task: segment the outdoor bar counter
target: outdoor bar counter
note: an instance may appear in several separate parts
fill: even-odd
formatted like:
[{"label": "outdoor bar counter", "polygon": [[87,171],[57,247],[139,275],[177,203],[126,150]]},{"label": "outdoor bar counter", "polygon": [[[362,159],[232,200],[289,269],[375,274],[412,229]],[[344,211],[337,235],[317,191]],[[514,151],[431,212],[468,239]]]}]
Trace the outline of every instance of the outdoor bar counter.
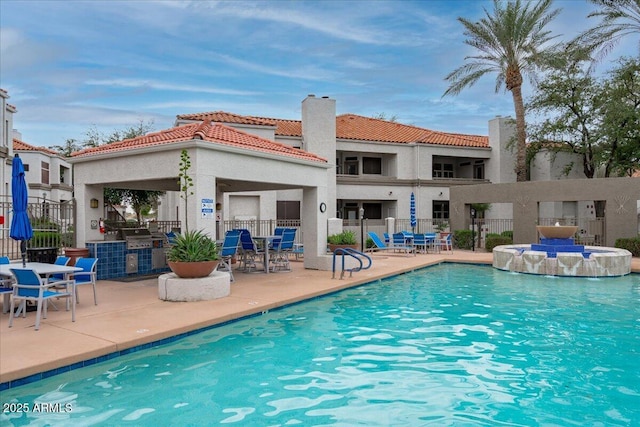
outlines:
[{"label": "outdoor bar counter", "polygon": [[127,240],[99,240],[89,241],[84,244],[89,251],[89,256],[98,258],[97,275],[97,280],[124,278],[156,274],[160,274],[169,271],[166,261],[165,250],[162,239],[153,237],[151,247],[137,248],[128,248]]}]

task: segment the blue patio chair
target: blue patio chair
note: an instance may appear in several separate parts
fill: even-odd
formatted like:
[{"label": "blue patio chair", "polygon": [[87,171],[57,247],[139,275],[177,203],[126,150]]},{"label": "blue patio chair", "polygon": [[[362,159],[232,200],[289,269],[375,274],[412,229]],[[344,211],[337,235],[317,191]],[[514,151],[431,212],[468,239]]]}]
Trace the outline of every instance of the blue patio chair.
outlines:
[{"label": "blue patio chair", "polygon": [[[62,256],[57,256],[56,260],[54,262],[55,265],[59,265],[64,266],[68,265],[70,261],[70,257]],[[56,281],[65,280],[65,279],[63,274],[52,274],[54,275],[50,275],[46,278],[50,281]]]},{"label": "blue patio chair", "polygon": [[385,232],[384,234],[383,232],[384,242],[387,246],[390,242],[390,238],[389,234]]},{"label": "blue patio chair", "polygon": [[427,240],[425,236],[425,234],[419,233],[415,233],[412,240],[412,245],[414,246],[414,250],[419,251],[422,253],[427,251]]},{"label": "blue patio chair", "polygon": [[264,263],[263,256],[264,258],[264,250],[257,247],[257,246],[248,229],[239,229],[240,233],[240,244],[241,252],[240,267],[243,271],[250,272],[257,269],[256,261]]},{"label": "blue patio chair", "polygon": [[392,233],[392,240],[393,244],[390,247],[397,251],[403,252],[407,254],[411,252],[415,254],[415,248],[407,244],[407,240],[405,234],[401,233]]},{"label": "blue patio chair", "polygon": [[440,237],[442,238],[436,240],[436,243],[438,251],[445,250],[449,252],[453,253],[452,240],[452,235],[450,234],[445,235],[447,236]]},{"label": "blue patio chair", "polygon": [[283,233],[287,229],[284,227],[276,227],[274,230],[274,236],[276,236],[269,243],[269,248],[273,250],[277,250],[279,244],[282,238]]},{"label": "blue patio chair", "polygon": [[437,243],[437,237],[436,233],[425,233],[425,238],[427,242],[427,252],[430,249],[435,252],[439,251],[439,247]]},{"label": "blue patio chair", "polygon": [[226,232],[224,241],[223,241],[221,250],[219,254],[219,261],[216,267],[216,271],[227,271],[230,275],[231,282],[235,282],[231,266],[231,260],[237,253],[241,234],[240,230],[230,230]]},{"label": "blue patio chair", "polygon": [[283,231],[282,238],[273,253],[270,262],[273,272],[280,271],[291,271],[291,268],[289,258],[289,254],[293,251],[295,239],[296,229],[288,228]]},{"label": "blue patio chair", "polygon": [[[0,277],[0,292],[3,296],[3,313],[7,313],[9,311],[10,295],[13,291],[13,284],[14,280],[13,277]],[[2,256],[0,259],[0,264],[10,264],[10,259],[6,256]]]},{"label": "blue patio chair", "polygon": [[[73,274],[73,278],[75,281],[76,287],[82,285],[91,284],[93,288],[94,304],[97,305],[97,295],[96,291],[97,279],[97,268],[98,258],[77,258],[75,266],[83,269],[82,270]],[[76,302],[79,303],[79,296],[77,291],[76,294]]]},{"label": "blue patio chair", "polygon": [[[11,296],[9,327],[12,327],[16,305],[19,301],[23,317],[26,317],[26,302],[31,301],[35,303],[37,308],[35,330],[39,330],[40,326],[40,320],[47,317],[47,301],[54,298],[68,298],[71,303],[72,319],[75,323],[75,305],[73,298],[75,291],[75,281],[71,280],[49,283],[38,275],[34,270],[30,269],[12,268],[11,271],[15,279],[15,282]],[[64,284],[64,290],[60,289]],[[56,287],[59,290],[51,290]]]}]

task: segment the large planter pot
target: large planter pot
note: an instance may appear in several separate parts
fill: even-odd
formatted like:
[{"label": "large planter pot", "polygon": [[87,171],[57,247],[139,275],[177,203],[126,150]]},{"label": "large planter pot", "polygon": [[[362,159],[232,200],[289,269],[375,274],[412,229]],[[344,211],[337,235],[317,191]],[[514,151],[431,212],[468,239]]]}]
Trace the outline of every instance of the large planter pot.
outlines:
[{"label": "large planter pot", "polygon": [[196,278],[207,277],[214,269],[219,261],[186,262],[174,261],[168,261],[168,264],[173,273],[182,278]]},{"label": "large planter pot", "polygon": [[328,244],[329,250],[332,254],[336,249],[341,248],[345,248],[358,249],[359,245],[356,244],[352,245],[344,245]]}]

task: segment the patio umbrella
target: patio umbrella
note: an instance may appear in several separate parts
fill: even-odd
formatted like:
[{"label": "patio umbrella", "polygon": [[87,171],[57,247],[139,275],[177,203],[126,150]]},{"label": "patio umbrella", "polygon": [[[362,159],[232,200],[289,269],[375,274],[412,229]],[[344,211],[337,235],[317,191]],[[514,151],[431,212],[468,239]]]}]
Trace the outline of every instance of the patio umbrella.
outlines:
[{"label": "patio umbrella", "polygon": [[21,242],[20,246],[23,264],[23,267],[26,266],[26,241],[33,237],[33,231],[27,213],[28,192],[26,183],[24,166],[17,153],[13,159],[12,170],[12,191],[13,213],[10,230],[10,237]]},{"label": "patio umbrella", "polygon": [[412,230],[412,232],[415,232],[415,228],[417,224],[416,211],[416,207],[415,196],[413,192],[412,191],[410,198],[410,223]]}]

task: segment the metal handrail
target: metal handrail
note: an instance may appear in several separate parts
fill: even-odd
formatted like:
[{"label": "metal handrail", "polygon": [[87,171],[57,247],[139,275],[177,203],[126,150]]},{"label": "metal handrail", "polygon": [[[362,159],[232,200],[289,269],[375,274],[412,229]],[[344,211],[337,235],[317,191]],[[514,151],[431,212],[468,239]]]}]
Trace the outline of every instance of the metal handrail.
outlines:
[{"label": "metal handrail", "polygon": [[[336,266],[336,255],[342,255],[342,267],[341,272],[340,279],[343,279],[345,271],[349,271],[351,278],[353,271],[357,272],[366,269],[370,268],[372,264],[372,260],[370,256],[362,252],[352,248],[338,248],[334,250],[333,255],[332,280],[335,278]],[[349,269],[345,269],[345,255],[349,256],[355,259],[359,262],[359,266],[354,268]],[[368,260],[368,264],[364,267],[362,257],[366,258]]]}]

